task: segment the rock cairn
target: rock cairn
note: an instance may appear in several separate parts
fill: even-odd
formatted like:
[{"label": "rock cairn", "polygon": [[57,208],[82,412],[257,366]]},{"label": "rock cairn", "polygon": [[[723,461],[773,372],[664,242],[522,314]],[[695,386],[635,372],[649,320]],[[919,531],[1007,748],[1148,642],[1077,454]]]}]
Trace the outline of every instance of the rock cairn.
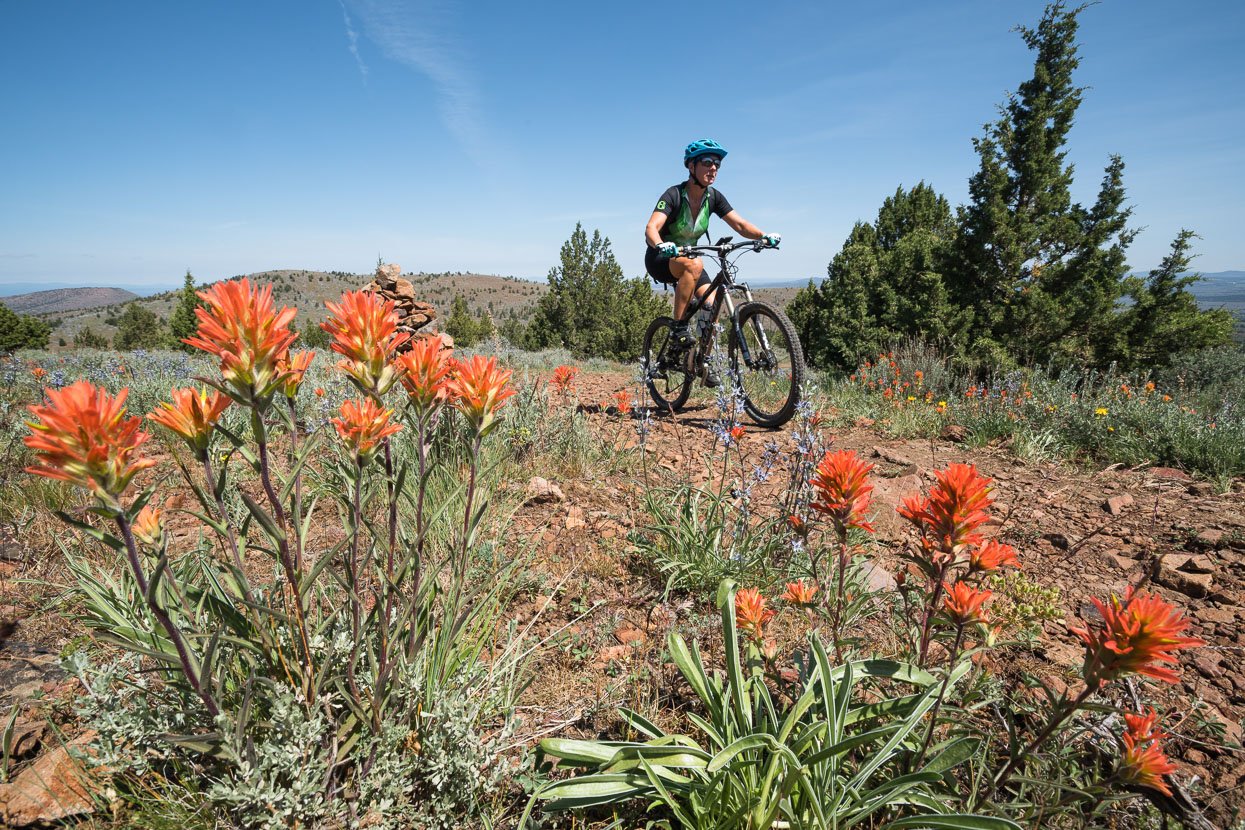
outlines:
[{"label": "rock cairn", "polygon": [[383,264],[378,266],[374,280],[362,290],[377,293],[385,299],[393,301],[399,320],[397,331],[410,333],[411,337],[399,351],[409,349],[411,344],[422,337],[429,336],[439,337],[443,343],[443,348],[452,348],[453,340],[448,334],[431,331],[419,331],[436,319],[436,311],[432,304],[416,300],[414,287],[411,281],[401,277],[401,267],[396,264]]}]

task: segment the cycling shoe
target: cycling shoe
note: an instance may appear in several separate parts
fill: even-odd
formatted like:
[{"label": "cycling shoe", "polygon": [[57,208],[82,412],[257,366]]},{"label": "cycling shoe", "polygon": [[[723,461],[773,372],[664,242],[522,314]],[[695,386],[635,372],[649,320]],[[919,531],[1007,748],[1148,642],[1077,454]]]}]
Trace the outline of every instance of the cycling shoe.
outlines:
[{"label": "cycling shoe", "polygon": [[705,374],[703,383],[706,388],[717,388],[720,384],[720,379],[717,373],[712,369],[708,369]]}]

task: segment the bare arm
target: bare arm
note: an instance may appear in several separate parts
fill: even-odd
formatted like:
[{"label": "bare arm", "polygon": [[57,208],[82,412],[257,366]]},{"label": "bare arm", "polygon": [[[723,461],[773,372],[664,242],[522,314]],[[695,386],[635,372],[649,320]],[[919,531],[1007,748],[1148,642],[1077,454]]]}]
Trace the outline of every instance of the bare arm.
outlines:
[{"label": "bare arm", "polygon": [[668,219],[667,215],[658,211],[654,211],[651,216],[647,224],[645,234],[646,238],[646,242],[649,247],[657,247],[661,242],[660,232]]},{"label": "bare arm", "polygon": [[732,210],[722,218],[735,231],[746,238],[751,239],[760,239],[764,234],[758,227],[745,220],[739,215],[737,211]]}]

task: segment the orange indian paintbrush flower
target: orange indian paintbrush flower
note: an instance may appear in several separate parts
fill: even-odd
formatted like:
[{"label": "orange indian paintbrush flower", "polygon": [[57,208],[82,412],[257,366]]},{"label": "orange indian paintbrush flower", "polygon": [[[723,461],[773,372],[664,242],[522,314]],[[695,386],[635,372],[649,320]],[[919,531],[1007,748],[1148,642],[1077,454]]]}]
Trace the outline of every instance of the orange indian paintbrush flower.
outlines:
[{"label": "orange indian paintbrush flower", "polygon": [[764,637],[763,629],[765,624],[776,615],[776,611],[767,607],[767,601],[757,589],[742,589],[735,594],[735,618],[737,628],[759,643]]},{"label": "orange indian paintbrush flower", "polygon": [[266,399],[281,385],[283,378],[279,365],[298,335],[287,328],[296,315],[296,309],[283,306],[279,313],[273,309],[271,284],[253,288],[246,277],[239,281],[220,282],[197,294],[206,305],[195,309],[199,322],[196,336],[181,341],[217,356],[221,362],[220,370],[225,381],[237,394],[237,400],[248,403]]},{"label": "orange indian paintbrush flower", "polygon": [[1122,602],[1114,595],[1106,605],[1097,599],[1092,599],[1104,619],[1098,629],[1069,629],[1085,641],[1086,647],[1083,675],[1087,685],[1096,687],[1102,683],[1128,675],[1138,674],[1172,683],[1177,682],[1177,673],[1159,663],[1177,663],[1174,651],[1205,644],[1201,639],[1179,636],[1190,624],[1175,608],[1155,594],[1136,592],[1130,585]]},{"label": "orange indian paintbrush flower", "polygon": [[629,394],[625,390],[614,393],[613,397],[619,415],[624,417],[629,415],[632,411],[632,404]]},{"label": "orange indian paintbrush flower", "polygon": [[991,539],[984,544],[976,547],[970,551],[969,558],[970,572],[990,572],[1005,566],[1021,567],[1015,550],[1010,546]]},{"label": "orange indian paintbrush flower", "polygon": [[344,357],[338,364],[364,393],[378,396],[386,393],[398,379],[398,372],[389,361],[399,347],[409,339],[409,333],[396,331],[398,318],[393,301],[383,300],[371,291],[344,292],[339,303],[325,302],[326,306],[333,316],[320,327],[334,337],[331,349]]},{"label": "orange indian paintbrush flower", "polygon": [[187,388],[172,390],[173,403],[161,402],[157,410],[147,415],[148,419],[169,429],[187,442],[200,460],[210,443],[211,435],[221,415],[231,402],[229,397],[216,390],[196,390]]},{"label": "orange indian paintbrush flower", "polygon": [[124,404],[129,388],[122,389],[115,397],[85,381],[79,381],[67,387],[47,390],[47,405],[32,405],[28,407],[39,422],[27,422],[33,433],[25,438],[26,445],[35,452],[40,463],[27,468],[28,472],[71,483],[89,490],[112,507],[117,507],[115,497],[123,492],[137,473],[155,465],[155,461],[140,454],[138,448],[151,436],[140,430],[141,418],[137,416],[127,418]]},{"label": "orange indian paintbrush flower", "polygon": [[435,411],[445,404],[448,398],[448,379],[454,367],[454,361],[450,350],[442,350],[442,342],[439,337],[425,337],[416,341],[410,350],[395,359],[401,373],[401,382],[407,393],[411,407],[422,417]]},{"label": "orange indian paintbrush flower", "polygon": [[383,408],[370,396],[357,401],[348,400],[343,403],[340,409],[340,418],[330,419],[345,444],[361,463],[369,461],[384,438],[401,430],[401,425],[388,423],[393,410]]},{"label": "orange indian paintbrush flower", "polygon": [[946,594],[944,601],[944,610],[948,616],[956,625],[963,626],[978,623],[988,623],[988,616],[982,606],[992,596],[992,592],[987,590],[977,590],[964,582],[957,582],[953,587],[944,582],[943,587]]},{"label": "orange indian paintbrush flower", "polygon": [[951,464],[946,470],[935,472],[936,483],[926,498],[912,497],[904,499],[898,513],[916,526],[922,534],[921,544],[926,553],[936,562],[953,561],[960,556],[965,546],[982,542],[982,537],[975,532],[989,517],[986,509],[994,502],[989,496],[992,480],[979,475],[973,465]]},{"label": "orange indian paintbrush flower", "polygon": [[1166,735],[1157,729],[1158,716],[1151,707],[1146,715],[1125,714],[1127,729],[1121,739],[1124,747],[1117,773],[1119,780],[1126,784],[1149,787],[1170,795],[1171,791],[1162,777],[1176,771],[1176,767],[1168,759],[1163,752],[1159,742]]},{"label": "orange indian paintbrush flower", "polygon": [[296,397],[297,390],[302,381],[307,370],[315,355],[314,351],[305,350],[289,354],[279,362],[278,368],[282,375],[282,384],[285,395],[292,400]]},{"label": "orange indian paintbrush flower", "polygon": [[802,578],[794,583],[787,583],[785,592],[781,598],[796,605],[808,605],[812,604],[814,597],[818,590],[816,586],[810,586],[805,584]]},{"label": "orange indian paintbrush flower", "polygon": [[163,543],[164,530],[162,520],[161,511],[146,504],[134,520],[132,527],[133,532],[138,541],[150,547],[159,549]]},{"label": "orange indian paintbrush flower", "polygon": [[483,436],[495,426],[496,413],[508,397],[516,393],[508,386],[512,371],[499,369],[494,358],[475,355],[468,361],[459,361],[454,368],[454,376],[447,387],[454,398],[453,404],[472,424],[478,436]]},{"label": "orange indian paintbrush flower", "polygon": [[578,367],[562,365],[556,368],[554,377],[551,384],[559,394],[565,397],[573,390],[574,382],[579,371]]},{"label": "orange indian paintbrush flower", "polygon": [[849,527],[856,527],[870,532],[874,532],[874,527],[866,521],[866,514],[870,506],[873,487],[868,481],[868,475],[874,465],[866,463],[852,451],[826,452],[818,465],[812,483],[821,501],[812,503],[812,508],[829,516],[841,534]]}]

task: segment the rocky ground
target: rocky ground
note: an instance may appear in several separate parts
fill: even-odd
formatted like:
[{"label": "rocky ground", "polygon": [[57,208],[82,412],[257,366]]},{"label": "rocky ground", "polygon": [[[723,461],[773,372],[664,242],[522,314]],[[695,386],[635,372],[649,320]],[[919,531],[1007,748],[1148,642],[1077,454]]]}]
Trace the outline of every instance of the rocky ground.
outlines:
[{"label": "rocky ground", "polygon": [[[1009,656],[999,671],[1027,670],[1056,691],[1076,684],[1083,651],[1067,627],[1095,613],[1090,600],[1144,585],[1185,611],[1205,646],[1182,651],[1180,687],[1149,690],[1169,712],[1170,753],[1181,765],[1177,777],[1219,826],[1229,826],[1245,808],[1245,755],[1240,751],[1245,702],[1245,498],[1239,485],[1226,493],[1171,468],[1091,470],[1062,463],[1025,463],[1003,446],[971,450],[953,439],[903,441],[886,439],[868,422],[825,431],[837,448],[854,449],[875,464],[878,540],[869,550],[877,566],[874,585],[889,591],[901,566],[896,552],[910,537],[894,510],[902,498],[929,489],[933,472],[952,462],[969,462],[995,481],[990,531],[1017,548],[1026,574],[1042,586],[1058,588],[1065,619],[1046,622],[1038,648]],[[513,545],[531,549],[538,577],[511,610],[513,619],[555,642],[521,708],[525,736],[603,734],[616,727],[614,705],[662,707],[676,674],[659,659],[668,627],[694,624],[711,610],[711,597],[663,597],[661,578],[636,559],[629,534],[647,519],[642,509],[643,482],[711,481],[705,459],[715,441],[709,426],[717,413],[709,400],[695,401],[678,419],[654,418],[642,463],[633,462],[630,474],[600,478],[535,474],[511,528]],[[32,561],[29,544],[11,536],[0,548],[0,705],[21,704],[14,757],[32,758],[61,743],[55,735],[74,736],[70,702],[77,691],[55,668],[56,654],[82,633],[58,616],[48,590],[33,590],[27,580],[47,577],[49,563]],[[625,375],[580,375],[577,395],[605,437],[634,445],[635,414],[623,416],[607,403],[617,391],[636,392],[634,382]],[[23,795],[21,779],[0,787],[0,808],[11,823],[29,820],[48,805]],[[789,435],[747,426],[741,444],[744,470],[759,462],[769,441],[789,447]],[[760,510],[780,497],[785,481],[780,474],[754,495]],[[43,781],[63,759],[52,753],[25,768]]]}]

